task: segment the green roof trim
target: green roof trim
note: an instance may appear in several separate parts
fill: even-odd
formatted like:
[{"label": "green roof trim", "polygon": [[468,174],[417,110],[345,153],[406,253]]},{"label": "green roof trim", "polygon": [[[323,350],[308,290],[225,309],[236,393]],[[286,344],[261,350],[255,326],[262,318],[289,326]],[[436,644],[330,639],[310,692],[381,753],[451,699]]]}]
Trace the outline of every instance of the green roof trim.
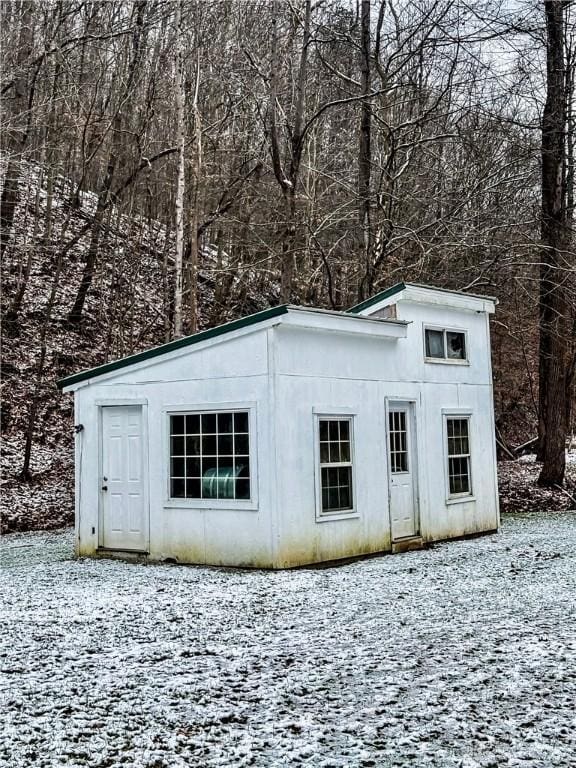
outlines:
[{"label": "green roof trim", "polygon": [[346,310],[347,313],[355,314],[376,304],[381,301],[402,291],[406,288],[406,284],[403,282],[396,284],[385,290]]},{"label": "green roof trim", "polygon": [[490,301],[497,304],[499,299],[489,296],[469,293],[465,291],[461,291],[443,288],[416,283],[408,283],[402,282],[396,284],[385,290],[346,310],[347,313],[356,314],[408,288],[423,289],[438,292],[461,296],[470,299],[476,299],[484,301]]},{"label": "green roof trim", "polygon": [[288,305],[285,304],[269,308],[210,329],[193,334],[145,351],[137,353],[66,377],[56,382],[60,391],[65,387],[148,360],[158,357],[173,351],[205,341],[260,323],[288,312]]}]

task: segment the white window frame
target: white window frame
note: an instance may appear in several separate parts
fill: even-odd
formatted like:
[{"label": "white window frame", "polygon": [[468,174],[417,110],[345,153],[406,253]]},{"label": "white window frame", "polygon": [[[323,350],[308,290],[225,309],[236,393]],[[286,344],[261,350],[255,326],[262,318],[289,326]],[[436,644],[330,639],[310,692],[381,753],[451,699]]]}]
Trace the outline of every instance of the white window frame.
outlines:
[{"label": "white window frame", "polygon": [[[430,363],[454,365],[469,365],[469,346],[468,331],[465,329],[445,326],[424,324],[423,327],[423,350],[425,362]],[[447,340],[446,333],[449,332],[459,333],[464,335],[465,351],[465,359],[448,358],[446,355],[446,348]],[[427,356],[426,351],[426,330],[443,332],[444,350],[445,357],[441,358],[431,357]]]},{"label": "white window frame", "polygon": [[[443,410],[443,431],[444,453],[444,466],[446,497],[446,504],[450,504],[466,502],[475,500],[474,492],[474,484],[472,467],[473,451],[473,413],[469,410],[464,410],[452,409],[450,410]],[[450,419],[466,420],[468,423],[468,445],[469,449],[468,458],[469,486],[469,491],[456,494],[451,494],[450,489],[449,459],[454,457],[449,456],[448,443],[448,433],[447,424]]]},{"label": "white window frame", "polygon": [[[359,516],[356,499],[356,489],[355,432],[354,428],[355,414],[344,410],[331,412],[314,412],[314,453],[316,496],[316,522],[319,523],[360,517]],[[352,508],[343,511],[323,512],[322,507],[322,469],[325,466],[339,467],[350,466],[352,483]],[[350,448],[350,462],[339,463],[321,464],[320,459],[320,423],[324,420],[344,420],[349,422]]]},{"label": "white window frame", "polygon": [[[182,404],[166,406],[163,410],[162,415],[164,426],[163,455],[162,460],[164,471],[164,508],[241,510],[252,511],[258,510],[258,481],[256,404],[241,402],[198,404]],[[209,499],[175,498],[170,496],[171,471],[170,466],[170,416],[177,415],[197,415],[227,412],[248,411],[250,478],[250,499]]]}]

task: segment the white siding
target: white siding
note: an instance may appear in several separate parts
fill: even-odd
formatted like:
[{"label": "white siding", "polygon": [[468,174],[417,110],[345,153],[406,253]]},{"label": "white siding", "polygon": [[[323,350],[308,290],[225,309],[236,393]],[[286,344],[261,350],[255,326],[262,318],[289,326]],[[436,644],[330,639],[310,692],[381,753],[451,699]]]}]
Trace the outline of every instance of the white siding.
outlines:
[{"label": "white siding", "polygon": [[[391,550],[388,490],[386,403],[392,399],[414,402],[421,533],[424,540],[436,540],[497,529],[498,518],[488,326],[485,312],[400,301],[397,306],[399,320],[409,321],[406,338],[389,338],[348,331],[352,318],[337,329],[305,328],[286,322],[216,339],[106,375],[78,388],[76,395],[76,419],[85,426],[77,441],[77,525],[79,554],[95,554],[98,548],[99,452],[99,411],[102,404],[140,403],[146,406],[148,433],[150,524],[150,558],[159,560],[170,558],[182,562],[261,567],[284,567]],[[257,503],[252,510],[168,500],[168,410],[204,410],[244,406],[254,409],[255,427],[250,439],[257,454]],[[317,413],[354,415],[354,479],[357,515],[349,518],[317,521],[315,434],[315,417]],[[447,504],[444,414],[450,409],[471,414],[471,450],[473,499]],[[424,324],[467,330],[469,365],[425,363],[423,329]]]},{"label": "white siding", "polygon": [[[159,560],[173,558],[181,562],[270,567],[272,563],[272,533],[269,513],[273,486],[269,476],[273,466],[265,459],[272,451],[269,428],[266,330],[261,330],[234,340],[224,341],[196,353],[192,350],[174,360],[157,360],[153,366],[136,371],[129,368],[120,371],[110,380],[81,388],[76,392],[77,418],[85,427],[79,438],[78,461],[82,450],[80,477],[77,485],[80,513],[79,517],[77,551],[83,555],[96,553],[98,546],[98,507],[100,479],[98,469],[99,433],[99,404],[142,402],[147,404],[149,444],[150,558]],[[258,499],[257,509],[196,508],[193,501],[186,507],[168,500],[168,409],[239,407],[249,402],[256,412],[257,434],[252,434],[252,449],[257,453],[258,475],[253,481],[257,483]]]},{"label": "white siding", "polygon": [[[497,529],[498,516],[493,446],[492,402],[485,314],[414,307],[399,317],[411,321],[407,339],[395,341],[354,338],[326,333],[308,334],[281,326],[273,331],[277,337],[276,352],[277,402],[275,432],[278,442],[277,488],[282,510],[279,515],[277,537],[278,546],[277,565],[281,567],[391,549],[388,493],[386,419],[385,399],[410,400],[415,402],[421,530],[423,539],[430,541]],[[314,410],[330,414],[354,413],[355,461],[354,473],[358,518],[316,522],[315,505]],[[446,502],[446,451],[443,422],[445,409],[468,410],[471,414],[473,501]],[[470,365],[424,364],[422,327],[424,322],[468,329]]]}]

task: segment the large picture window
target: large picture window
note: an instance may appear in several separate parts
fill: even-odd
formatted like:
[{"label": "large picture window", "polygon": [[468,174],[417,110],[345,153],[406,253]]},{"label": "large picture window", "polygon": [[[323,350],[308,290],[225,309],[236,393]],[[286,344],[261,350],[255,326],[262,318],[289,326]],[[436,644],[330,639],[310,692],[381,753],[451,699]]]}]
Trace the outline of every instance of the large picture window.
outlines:
[{"label": "large picture window", "polygon": [[437,328],[425,328],[425,355],[427,360],[434,361],[467,362],[466,332]]},{"label": "large picture window", "polygon": [[318,420],[319,438],[320,484],[321,500],[320,513],[324,515],[335,514],[352,511],[354,507],[353,492],[352,450],[352,418],[325,417]]},{"label": "large picture window", "polygon": [[448,475],[449,494],[451,497],[468,495],[472,494],[470,458],[470,438],[469,431],[470,421],[469,417],[447,417],[447,441]]},{"label": "large picture window", "polygon": [[249,411],[232,411],[224,412],[170,414],[170,497],[174,499],[231,499],[250,500],[251,494],[249,427]]}]

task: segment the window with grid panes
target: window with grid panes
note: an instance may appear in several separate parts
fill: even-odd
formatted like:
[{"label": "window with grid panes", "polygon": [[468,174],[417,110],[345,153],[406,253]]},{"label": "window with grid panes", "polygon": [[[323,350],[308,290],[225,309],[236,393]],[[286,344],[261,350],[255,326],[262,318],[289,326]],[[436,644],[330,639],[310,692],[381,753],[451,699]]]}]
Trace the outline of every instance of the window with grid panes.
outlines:
[{"label": "window with grid panes", "polygon": [[351,418],[334,418],[319,418],[319,444],[321,499],[321,514],[330,514],[353,510],[352,465],[352,440]]},{"label": "window with grid panes", "polygon": [[231,499],[248,500],[251,496],[249,437],[249,411],[170,414],[170,497],[176,499]]},{"label": "window with grid panes", "polygon": [[391,472],[395,474],[409,471],[408,462],[408,455],[406,411],[402,410],[391,410],[389,413],[389,443]]},{"label": "window with grid panes", "polygon": [[470,448],[469,431],[469,417],[447,417],[447,441],[449,496],[467,495],[471,494]]}]

